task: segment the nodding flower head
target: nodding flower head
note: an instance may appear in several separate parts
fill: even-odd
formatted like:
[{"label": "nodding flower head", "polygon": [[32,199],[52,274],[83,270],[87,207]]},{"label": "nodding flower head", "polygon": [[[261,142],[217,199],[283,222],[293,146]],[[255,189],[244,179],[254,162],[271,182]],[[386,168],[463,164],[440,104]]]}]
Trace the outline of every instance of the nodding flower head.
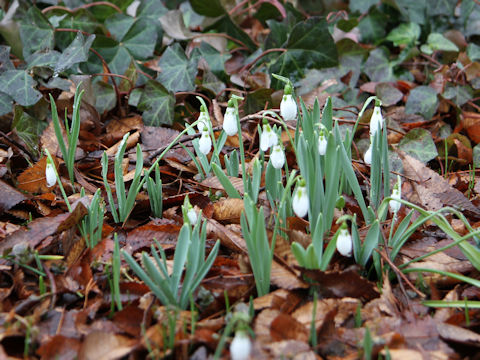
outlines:
[{"label": "nodding flower head", "polygon": [[291,120],[295,120],[297,116],[297,105],[295,100],[292,94],[292,87],[290,83],[286,83],[284,90],[284,94],[281,101],[280,106],[280,114],[285,121]]},{"label": "nodding flower head", "polygon": [[325,155],[326,153],[327,146],[328,144],[325,132],[327,131],[322,127],[320,130],[318,142],[318,151],[320,155]]},{"label": "nodding flower head", "polygon": [[366,152],[365,151],[364,158],[364,162],[369,165],[371,164],[372,160],[372,145],[370,142],[370,145]]},{"label": "nodding flower head", "polygon": [[352,246],[353,248],[352,238],[348,230],[347,224],[345,222],[341,225],[340,230],[340,232],[337,238],[337,244],[336,242],[337,251],[342,255],[346,257],[351,257],[352,253]]},{"label": "nodding flower head", "polygon": [[252,347],[251,341],[245,331],[241,330],[236,330],[235,336],[230,345],[230,355],[232,360],[245,360],[249,359]]},{"label": "nodding flower head", "polygon": [[268,122],[265,118],[263,121],[262,133],[260,139],[260,149],[265,152],[272,146],[276,145],[278,142],[278,138],[277,134],[273,131]]},{"label": "nodding flower head", "polygon": [[383,127],[383,119],[380,106],[380,101],[377,99],[375,103],[375,106],[372,114],[370,120],[370,135],[371,137],[375,136],[375,135],[377,131],[382,129]]},{"label": "nodding flower head", "polygon": [[223,124],[223,128],[226,134],[230,136],[232,136],[236,134],[238,130],[237,125],[237,116],[235,107],[233,103],[233,100],[230,100],[227,107],[225,112]]},{"label": "nodding flower head", "polygon": [[198,217],[197,213],[193,207],[193,206],[189,204],[189,207],[187,213],[187,217],[191,225],[195,225],[197,223]]},{"label": "nodding flower head", "polygon": [[53,165],[47,157],[46,171],[45,169],[46,182],[48,187],[51,187],[55,185],[57,181],[57,179],[55,171],[54,164]]},{"label": "nodding flower head", "polygon": [[285,155],[283,150],[280,144],[277,144],[273,146],[273,147],[270,154],[270,160],[272,164],[273,167],[277,169],[281,169],[283,166],[285,162]]},{"label": "nodding flower head", "polygon": [[204,127],[201,136],[199,140],[199,148],[200,152],[206,155],[210,152],[212,146],[212,142],[210,136],[209,131],[207,127]]},{"label": "nodding flower head", "polygon": [[201,131],[205,128],[203,127],[207,127],[208,130],[210,130],[211,126],[210,118],[208,112],[207,107],[206,109],[205,105],[201,105],[200,110],[200,114],[198,118],[198,120],[197,127],[199,131]]},{"label": "nodding flower head", "polygon": [[389,206],[392,213],[397,213],[400,208],[402,204],[400,203],[402,202],[396,201],[401,199],[401,179],[399,175],[397,175],[397,181],[394,186],[391,194],[392,200],[389,201]]},{"label": "nodding flower head", "polygon": [[295,213],[298,217],[302,218],[308,213],[309,205],[309,200],[307,192],[305,180],[301,178],[297,181],[297,185],[293,195],[292,203],[292,207]]}]

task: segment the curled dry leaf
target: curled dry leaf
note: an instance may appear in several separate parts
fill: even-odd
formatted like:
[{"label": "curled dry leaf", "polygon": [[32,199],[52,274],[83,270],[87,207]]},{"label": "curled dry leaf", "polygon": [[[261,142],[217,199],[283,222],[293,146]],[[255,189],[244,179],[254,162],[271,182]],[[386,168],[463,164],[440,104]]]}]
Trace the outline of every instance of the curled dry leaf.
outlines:
[{"label": "curled dry leaf", "polygon": [[0,197],[0,215],[5,211],[10,209],[14,206],[28,198],[25,195],[8,184],[2,180],[0,180],[0,194],[2,194]]},{"label": "curled dry leaf", "polygon": [[470,139],[477,144],[480,143],[480,115],[479,113],[463,111],[461,118],[461,122],[467,133]]},{"label": "curled dry leaf", "polygon": [[[32,166],[28,168],[20,174],[17,178],[18,185],[17,186],[19,189],[30,193],[43,193],[50,192],[53,188],[48,187],[46,183],[45,170],[46,169],[47,157],[45,156]],[[56,157],[52,156],[56,166],[58,172],[58,160]]]},{"label": "curled dry leaf", "polygon": [[244,204],[242,199],[231,198],[227,198],[216,202],[213,205],[213,219],[220,221],[224,221],[228,220],[230,222],[239,223],[241,214],[244,208]]}]

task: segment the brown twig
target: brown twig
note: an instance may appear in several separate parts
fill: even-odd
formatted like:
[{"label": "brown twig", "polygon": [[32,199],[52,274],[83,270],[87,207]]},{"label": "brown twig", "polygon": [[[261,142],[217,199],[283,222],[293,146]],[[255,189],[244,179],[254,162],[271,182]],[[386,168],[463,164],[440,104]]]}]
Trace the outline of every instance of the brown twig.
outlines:
[{"label": "brown twig", "polygon": [[264,56],[270,53],[275,52],[281,52],[283,53],[287,51],[287,49],[281,48],[271,48],[273,49],[269,49],[263,52],[252,61],[241,68],[238,72],[239,73],[241,73],[250,68],[260,59]]},{"label": "brown twig", "polygon": [[96,6],[106,6],[110,7],[114,9],[119,13],[123,13],[123,11],[116,5],[110,2],[104,1],[97,1],[99,2],[94,2],[82,5],[73,9],[70,9],[66,7],[57,5],[48,7],[42,10],[42,14],[45,14],[50,11],[56,10],[60,10],[68,12],[72,14],[80,10],[85,9]]}]

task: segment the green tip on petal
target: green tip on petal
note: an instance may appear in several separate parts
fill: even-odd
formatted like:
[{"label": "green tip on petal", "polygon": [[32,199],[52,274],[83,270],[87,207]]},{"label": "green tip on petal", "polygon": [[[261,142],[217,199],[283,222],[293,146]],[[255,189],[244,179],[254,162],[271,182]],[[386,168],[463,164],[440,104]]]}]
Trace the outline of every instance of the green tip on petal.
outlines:
[{"label": "green tip on petal", "polygon": [[377,107],[381,106],[381,102],[377,97],[375,100],[375,106],[379,106]]},{"label": "green tip on petal", "polygon": [[207,112],[206,106],[202,104],[200,108],[200,111],[203,112]]},{"label": "green tip on petal", "polygon": [[265,118],[264,117],[262,123],[263,121],[263,125],[268,125],[268,120]]},{"label": "green tip on petal", "polygon": [[348,227],[346,222],[344,221],[340,227],[341,230],[348,230]]},{"label": "green tip on petal", "polygon": [[227,106],[230,107],[234,107],[235,103],[234,105],[234,100],[232,99],[231,98],[228,102]]},{"label": "green tip on petal", "polygon": [[303,187],[307,186],[306,185],[305,179],[301,178],[299,178],[298,183],[299,186]]},{"label": "green tip on petal", "polygon": [[292,93],[292,86],[290,82],[289,82],[285,85],[284,90],[284,95],[291,95]]}]

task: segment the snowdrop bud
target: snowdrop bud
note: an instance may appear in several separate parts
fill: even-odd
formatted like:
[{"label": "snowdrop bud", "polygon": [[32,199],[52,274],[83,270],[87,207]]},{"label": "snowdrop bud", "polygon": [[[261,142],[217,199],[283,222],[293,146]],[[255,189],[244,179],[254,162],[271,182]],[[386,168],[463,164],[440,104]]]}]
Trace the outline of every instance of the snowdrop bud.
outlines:
[{"label": "snowdrop bud", "polygon": [[268,122],[265,118],[260,139],[260,149],[265,152],[272,146],[278,143],[278,136],[274,132],[268,123]]},{"label": "snowdrop bud", "polygon": [[371,115],[370,122],[370,136],[375,136],[376,132],[383,127],[383,118],[381,112],[380,106],[380,102],[377,98],[375,105],[372,116]]},{"label": "snowdrop bud", "polygon": [[252,347],[251,341],[247,334],[243,330],[239,330],[235,332],[235,336],[230,345],[230,355],[232,360],[244,360],[249,359]]},{"label": "snowdrop bud", "polygon": [[350,257],[352,254],[352,249],[353,245],[352,242],[352,238],[348,230],[346,223],[344,222],[341,226],[340,228],[340,232],[337,238],[337,244],[336,242],[337,251],[342,255],[346,257]]},{"label": "snowdrop bud", "polygon": [[297,184],[297,186],[294,192],[292,202],[292,207],[295,213],[298,217],[303,218],[307,214],[309,206],[309,201],[305,181],[304,179],[300,179]]},{"label": "snowdrop bud", "polygon": [[188,211],[187,210],[187,215],[188,219],[191,224],[191,225],[195,225],[197,223],[198,217],[197,213],[194,208],[190,205]]},{"label": "snowdrop bud", "polygon": [[199,148],[200,152],[206,155],[210,152],[212,146],[212,142],[210,137],[209,132],[207,127],[204,127],[202,134],[199,140]]},{"label": "snowdrop bud", "polygon": [[364,155],[364,162],[369,165],[371,164],[372,160],[372,144],[370,144],[369,148],[367,150]]},{"label": "snowdrop bud", "polygon": [[401,203],[401,202],[395,200],[401,199],[401,179],[399,175],[397,175],[397,180],[396,184],[395,184],[391,194],[392,200],[389,201],[389,206],[392,213],[396,213],[400,208],[402,204]]},{"label": "snowdrop bud", "polygon": [[283,98],[280,104],[280,114],[283,118],[286,121],[291,120],[295,120],[297,116],[297,105],[295,100],[292,94],[292,87],[290,83],[287,83],[289,84],[285,85]]},{"label": "snowdrop bud", "polygon": [[209,131],[211,127],[210,120],[207,109],[206,108],[203,104],[200,109],[200,114],[198,118],[199,122],[197,123],[197,127],[199,131],[202,131],[206,126]]},{"label": "snowdrop bud", "polygon": [[224,116],[223,127],[223,129],[227,135],[232,136],[236,134],[238,130],[237,125],[237,121],[235,108],[232,100],[230,100]]},{"label": "snowdrop bud", "polygon": [[281,169],[283,166],[285,162],[285,155],[283,151],[281,146],[278,144],[273,146],[270,156],[270,160],[272,164],[273,167],[277,169]]},{"label": "snowdrop bud", "polygon": [[47,159],[46,169],[45,173],[47,186],[50,187],[54,186],[56,183],[57,179],[54,166],[50,161],[51,160]]},{"label": "snowdrop bud", "polygon": [[324,155],[326,154],[327,144],[327,140],[325,136],[324,131],[322,128],[320,131],[318,142],[318,151],[320,155]]}]

